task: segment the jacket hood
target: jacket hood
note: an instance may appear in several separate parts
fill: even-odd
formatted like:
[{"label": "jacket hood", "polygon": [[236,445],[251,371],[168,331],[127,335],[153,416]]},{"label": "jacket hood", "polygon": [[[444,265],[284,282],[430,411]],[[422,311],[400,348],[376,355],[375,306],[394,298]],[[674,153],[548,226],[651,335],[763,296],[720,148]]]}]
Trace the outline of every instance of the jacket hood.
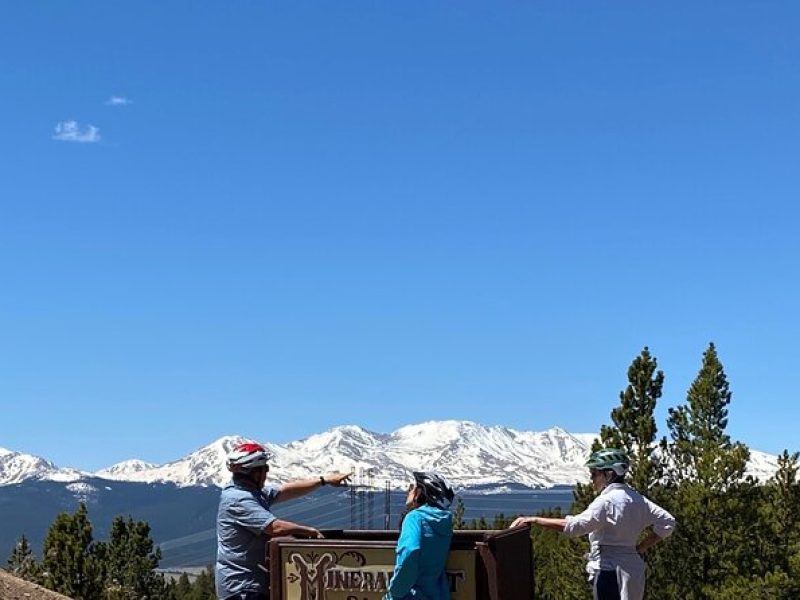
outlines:
[{"label": "jacket hood", "polygon": [[453,516],[451,511],[428,505],[425,505],[415,509],[415,512],[419,512],[437,535],[444,535],[448,536],[452,535],[453,527]]}]

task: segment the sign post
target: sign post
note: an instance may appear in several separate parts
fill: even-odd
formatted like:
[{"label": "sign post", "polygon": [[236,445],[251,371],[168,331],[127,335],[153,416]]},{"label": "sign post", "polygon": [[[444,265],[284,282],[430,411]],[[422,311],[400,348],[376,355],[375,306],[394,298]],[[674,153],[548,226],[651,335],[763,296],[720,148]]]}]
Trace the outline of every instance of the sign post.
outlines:
[{"label": "sign post", "polygon": [[[381,600],[386,593],[395,563],[395,549],[399,531],[326,531],[324,540],[302,540],[291,538],[276,538],[269,542],[271,572],[271,596],[273,600]],[[446,568],[452,600],[530,600],[534,599],[532,552],[529,528],[501,531],[455,531]]]}]

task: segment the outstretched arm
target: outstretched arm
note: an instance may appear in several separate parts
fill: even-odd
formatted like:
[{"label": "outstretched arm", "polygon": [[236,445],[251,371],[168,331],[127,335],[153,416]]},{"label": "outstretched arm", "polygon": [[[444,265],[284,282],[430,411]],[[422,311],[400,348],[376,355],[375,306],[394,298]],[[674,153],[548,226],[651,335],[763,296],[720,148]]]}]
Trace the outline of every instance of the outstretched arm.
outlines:
[{"label": "outstretched arm", "polygon": [[562,518],[549,518],[533,516],[534,517],[519,517],[511,524],[510,528],[514,528],[529,525],[534,525],[563,532],[566,525],[566,519]]},{"label": "outstretched arm", "polygon": [[587,534],[599,528],[606,519],[606,502],[602,497],[598,497],[581,513],[577,515],[570,515],[564,518],[528,517],[520,517],[513,522],[511,527],[516,527],[527,524],[535,525],[562,532],[571,537],[576,537]]},{"label": "outstretched arm", "polygon": [[282,484],[275,502],[282,502],[301,497],[322,486],[323,484],[338,487],[346,486],[349,482],[350,474],[345,474],[336,472],[319,477],[310,479],[298,480]]}]

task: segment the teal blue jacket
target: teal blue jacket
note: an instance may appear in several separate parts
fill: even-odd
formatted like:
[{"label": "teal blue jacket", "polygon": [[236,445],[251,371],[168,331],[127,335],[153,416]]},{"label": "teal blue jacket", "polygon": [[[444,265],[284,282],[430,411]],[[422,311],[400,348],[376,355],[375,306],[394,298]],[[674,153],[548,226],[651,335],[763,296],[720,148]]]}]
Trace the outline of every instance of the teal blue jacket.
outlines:
[{"label": "teal blue jacket", "polygon": [[450,511],[426,505],[408,512],[403,522],[396,553],[396,564],[385,600],[450,600],[450,593],[445,568],[453,533],[453,517]]}]

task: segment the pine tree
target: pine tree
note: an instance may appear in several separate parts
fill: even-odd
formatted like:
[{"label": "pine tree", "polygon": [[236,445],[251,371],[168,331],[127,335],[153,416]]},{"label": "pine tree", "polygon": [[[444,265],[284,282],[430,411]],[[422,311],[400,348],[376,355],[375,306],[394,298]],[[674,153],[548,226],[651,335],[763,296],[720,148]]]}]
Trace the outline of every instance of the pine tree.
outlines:
[{"label": "pine tree", "polygon": [[473,525],[470,529],[479,530],[488,530],[489,526],[484,516],[481,516],[477,519],[473,519]]},{"label": "pine tree", "polygon": [[8,560],[8,570],[16,576],[29,581],[38,582],[40,573],[40,568],[34,556],[28,540],[26,536],[22,535],[18,541]]},{"label": "pine tree", "polygon": [[631,459],[631,466],[628,476],[628,481],[632,487],[644,493],[662,476],[660,463],[654,454],[657,430],[654,414],[657,402],[661,396],[664,380],[664,372],[657,369],[657,360],[650,353],[649,348],[645,346],[629,367],[627,372],[628,386],[619,394],[620,404],[610,412],[613,426],[604,426],[600,429],[603,446],[625,449]]},{"label": "pine tree", "polygon": [[714,346],[710,344],[703,356],[701,369],[688,391],[686,404],[669,410],[668,422],[672,443],[662,445],[669,456],[667,488],[657,490],[654,499],[672,513],[678,521],[676,532],[667,544],[648,559],[650,597],[655,600],[681,598],[688,600],[705,600],[721,590],[728,581],[740,576],[750,577],[757,566],[756,554],[752,535],[753,523],[757,522],[758,491],[753,480],[744,478],[749,452],[744,444],[732,442],[726,431],[728,420],[728,407],[732,398],[727,378]]},{"label": "pine tree", "polygon": [[191,600],[216,600],[214,577],[213,567],[207,567],[197,578],[193,585],[193,595]]},{"label": "pine tree", "polygon": [[798,600],[796,583],[791,581],[783,571],[755,577],[738,576],[730,578],[719,586],[708,589],[708,599],[713,600]]},{"label": "pine tree", "polygon": [[42,576],[43,585],[77,600],[95,600],[101,596],[102,582],[101,566],[94,552],[92,529],[85,503],[81,503],[75,514],[60,513],[48,531],[43,545]]},{"label": "pine tree", "polygon": [[155,573],[161,557],[160,550],[154,548],[154,543],[150,536],[150,528],[147,523],[136,521],[129,517],[125,518],[118,516],[113,520],[109,541],[102,545],[103,564],[105,587],[105,599],[110,600],[133,598],[137,600],[159,598],[164,595],[166,587],[163,577]]},{"label": "pine tree", "polygon": [[176,582],[171,587],[172,598],[176,600],[191,600],[191,596],[193,589],[192,585],[186,573],[182,573]]},{"label": "pine tree", "polygon": [[466,524],[464,519],[465,509],[465,504],[460,496],[457,500],[456,506],[453,512],[453,525],[455,530],[466,529]]},{"label": "pine tree", "polygon": [[785,451],[778,459],[778,471],[765,485],[758,488],[757,511],[751,522],[750,539],[755,540],[747,554],[756,558],[742,570],[747,574],[733,579],[712,595],[715,600],[726,600],[733,597],[736,589],[747,590],[750,597],[762,597],[780,600],[793,600],[800,597],[800,572],[797,568],[800,557],[800,524],[797,517],[800,512],[800,484],[797,479],[799,454]]},{"label": "pine tree", "polygon": [[669,410],[668,426],[671,433],[672,442],[670,450],[674,472],[673,480],[677,482],[691,480],[710,490],[723,490],[743,478],[750,452],[744,444],[732,442],[726,432],[728,421],[728,409],[732,396],[723,366],[718,357],[715,346],[712,342],[704,354],[700,372],[688,391],[686,404]]},{"label": "pine tree", "polygon": [[766,488],[768,493],[766,505],[769,509],[768,516],[773,535],[774,545],[776,549],[776,566],[787,574],[791,572],[791,560],[793,555],[800,551],[800,485],[798,478],[800,453],[789,454],[785,449],[783,453],[778,459],[778,469]]},{"label": "pine tree", "polygon": [[491,529],[496,530],[502,530],[508,528],[515,519],[507,517],[502,513],[497,513],[499,514],[495,514],[494,518],[491,524]]}]

